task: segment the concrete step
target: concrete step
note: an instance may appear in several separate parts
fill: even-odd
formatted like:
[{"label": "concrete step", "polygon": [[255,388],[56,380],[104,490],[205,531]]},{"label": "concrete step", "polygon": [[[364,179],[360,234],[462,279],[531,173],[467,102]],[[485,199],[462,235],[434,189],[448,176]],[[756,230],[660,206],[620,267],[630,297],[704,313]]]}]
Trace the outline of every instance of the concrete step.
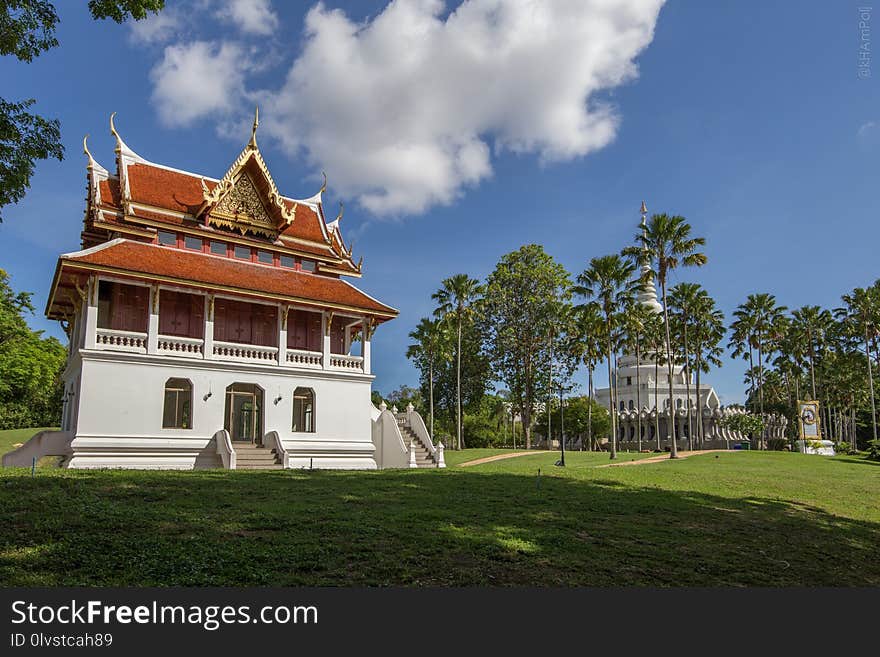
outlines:
[{"label": "concrete step", "polygon": [[242,470],[279,470],[284,469],[282,465],[278,463],[258,464],[243,464],[237,463],[237,469]]}]

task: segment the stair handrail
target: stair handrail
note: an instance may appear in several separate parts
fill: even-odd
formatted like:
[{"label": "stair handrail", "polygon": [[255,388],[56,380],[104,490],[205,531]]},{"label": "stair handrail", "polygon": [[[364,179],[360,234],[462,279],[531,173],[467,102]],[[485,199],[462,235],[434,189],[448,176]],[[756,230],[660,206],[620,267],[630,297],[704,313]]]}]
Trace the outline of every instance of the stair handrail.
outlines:
[{"label": "stair handrail", "polygon": [[275,450],[277,456],[280,456],[282,460],[282,466],[285,470],[289,468],[289,455],[278,432],[274,430],[264,435],[263,444],[270,448]]},{"label": "stair handrail", "polygon": [[214,438],[218,455],[220,455],[224,469],[236,470],[236,454],[234,450],[229,432],[225,429],[221,429],[214,434]]},{"label": "stair handrail", "polygon": [[68,456],[72,454],[71,442],[73,436],[71,431],[45,430],[38,432],[17,448],[7,453],[2,456],[2,465],[8,467],[31,467],[34,461],[44,456]]},{"label": "stair handrail", "polygon": [[411,429],[432,456],[436,462],[437,450],[428,431],[423,419],[419,413],[414,408],[411,404],[407,406],[405,417],[406,417],[406,426]]}]

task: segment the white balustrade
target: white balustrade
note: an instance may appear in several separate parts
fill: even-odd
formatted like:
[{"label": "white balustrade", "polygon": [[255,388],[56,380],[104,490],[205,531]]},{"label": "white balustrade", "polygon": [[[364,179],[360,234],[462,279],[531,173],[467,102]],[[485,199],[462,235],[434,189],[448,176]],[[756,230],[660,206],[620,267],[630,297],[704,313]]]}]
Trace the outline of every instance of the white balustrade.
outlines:
[{"label": "white balustrade", "polygon": [[331,354],[330,359],[330,365],[332,369],[337,369],[362,371],[363,367],[363,359],[359,356],[355,356],[335,354]]},{"label": "white balustrade", "polygon": [[233,343],[215,341],[213,347],[213,353],[215,357],[220,359],[271,364],[273,361],[277,363],[278,347]]},{"label": "white balustrade", "polygon": [[323,356],[322,352],[318,352],[292,349],[287,349],[286,358],[287,363],[297,367],[321,369],[323,366]]},{"label": "white balustrade", "polygon": [[147,333],[134,332],[102,328],[97,328],[95,341],[97,349],[103,349],[125,351],[139,353],[146,353],[147,347]]},{"label": "white balustrade", "polygon": [[203,358],[203,349],[204,341],[199,338],[159,335],[157,345],[157,349],[159,354],[195,358]]}]

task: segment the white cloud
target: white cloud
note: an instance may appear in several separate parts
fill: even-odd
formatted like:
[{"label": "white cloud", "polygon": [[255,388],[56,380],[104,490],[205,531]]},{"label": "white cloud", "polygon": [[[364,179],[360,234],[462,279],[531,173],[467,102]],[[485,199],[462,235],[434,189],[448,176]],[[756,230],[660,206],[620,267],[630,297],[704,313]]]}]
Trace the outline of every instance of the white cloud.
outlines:
[{"label": "white cloud", "polygon": [[150,14],[146,19],[128,21],[131,39],[134,43],[150,45],[169,41],[179,33],[182,23],[179,13],[173,8],[167,8],[155,14]]},{"label": "white cloud", "polygon": [[420,213],[435,204],[451,203],[468,187],[492,175],[491,149],[537,154],[543,162],[563,161],[586,155],[613,141],[620,120],[613,107],[596,99],[595,95],[632,79],[637,72],[633,59],[650,43],[662,0],[467,0],[446,16],[441,0],[395,0],[367,23],[354,23],[342,10],[329,10],[320,2],[307,14],[305,48],[292,67],[281,90],[265,93],[264,127],[280,140],[292,156],[304,151],[314,167],[326,169],[336,190],[354,195],[373,213]]},{"label": "white cloud", "polygon": [[222,20],[233,24],[246,34],[265,36],[270,35],[277,30],[279,23],[278,17],[272,8],[270,0],[224,0],[216,15]]},{"label": "white cloud", "polygon": [[860,138],[866,138],[870,136],[875,129],[877,125],[875,121],[867,121],[859,127],[857,133]]},{"label": "white cloud", "polygon": [[249,66],[240,45],[233,43],[220,44],[202,41],[195,41],[185,45],[173,45],[165,48],[163,58],[152,70],[150,75],[154,86],[152,99],[162,121],[169,126],[184,126],[199,118],[207,116],[222,117],[239,106],[244,96],[244,76]]},{"label": "white cloud", "polygon": [[305,157],[310,166],[327,171],[335,191],[354,198],[376,215],[420,213],[437,204],[448,204],[493,174],[492,157],[504,151],[537,155],[542,163],[564,161],[587,155],[614,141],[620,120],[617,110],[601,96],[638,75],[634,59],[651,42],[662,0],[464,0],[450,13],[441,0],[393,0],[378,15],[359,23],[319,2],[306,15],[304,39],[294,38],[291,47],[302,48],[279,88],[246,91],[246,74],[261,71],[295,53],[279,51],[280,40],[254,42],[253,37],[283,30],[268,0],[190,0],[211,4],[215,18],[233,23],[244,38],[218,42],[199,41],[195,26],[190,41],[168,46],[152,72],[153,98],[162,120],[169,125],[185,125],[200,117],[212,117],[222,127],[250,113],[254,96],[261,100],[262,135],[276,137],[291,157]]}]

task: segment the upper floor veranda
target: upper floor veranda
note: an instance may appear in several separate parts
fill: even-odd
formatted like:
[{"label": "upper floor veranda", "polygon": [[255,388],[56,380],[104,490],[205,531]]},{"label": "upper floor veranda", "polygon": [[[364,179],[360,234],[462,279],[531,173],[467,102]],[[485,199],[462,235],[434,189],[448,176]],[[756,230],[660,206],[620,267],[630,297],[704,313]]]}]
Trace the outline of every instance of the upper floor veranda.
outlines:
[{"label": "upper floor veranda", "polygon": [[91,275],[80,300],[65,322],[72,355],[82,350],[116,352],[188,360],[194,359],[246,363],[274,367],[370,374],[370,339],[376,324],[372,317],[350,311],[261,300],[247,300],[231,295],[155,282],[135,282],[110,276]]}]

